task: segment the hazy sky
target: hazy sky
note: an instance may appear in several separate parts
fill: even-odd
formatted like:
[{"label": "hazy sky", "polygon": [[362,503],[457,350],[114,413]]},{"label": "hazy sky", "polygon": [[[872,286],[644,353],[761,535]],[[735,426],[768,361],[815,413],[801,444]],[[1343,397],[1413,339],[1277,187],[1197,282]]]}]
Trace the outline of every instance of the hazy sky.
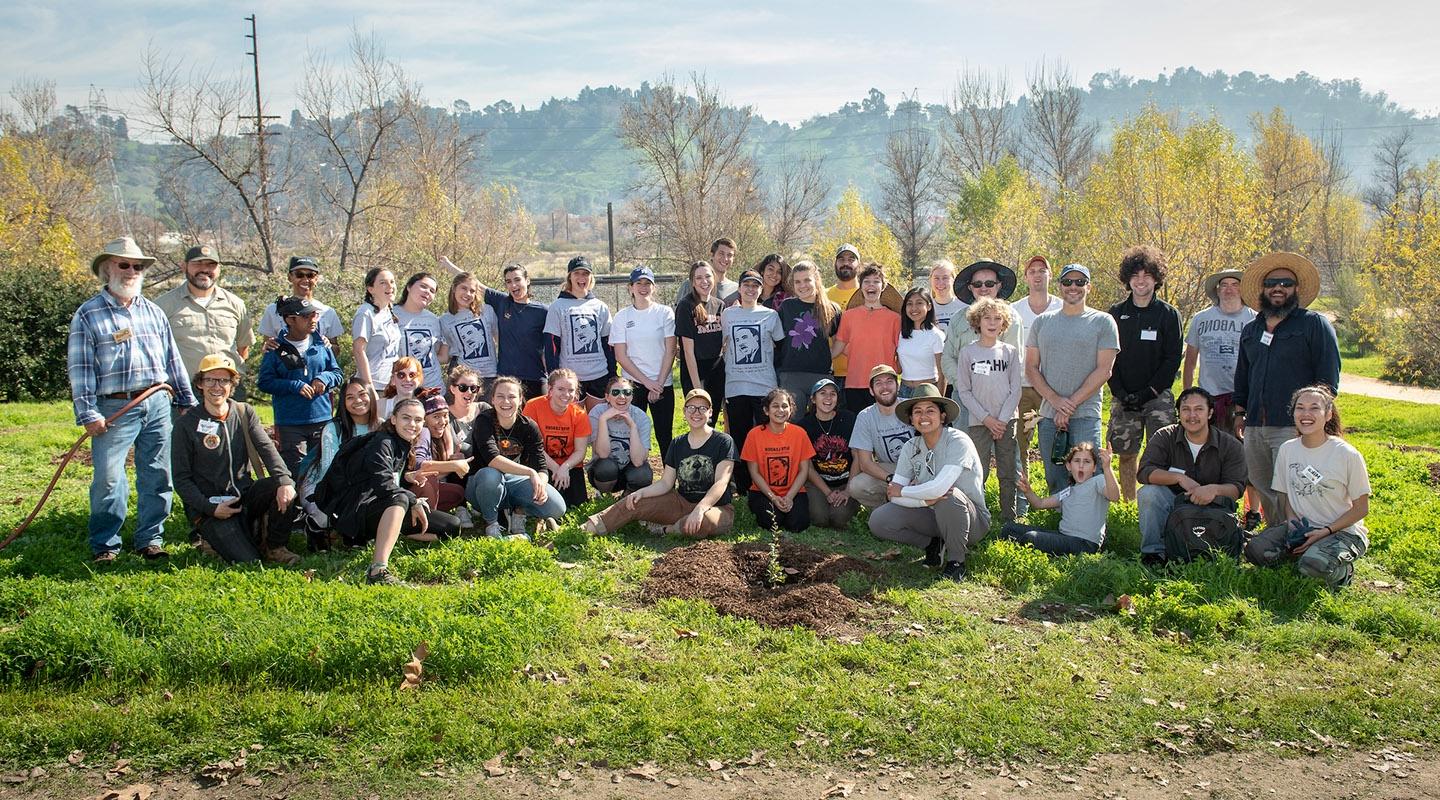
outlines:
[{"label": "hazy sky", "polygon": [[376,34],[437,106],[462,98],[478,108],[500,98],[531,107],[552,96],[573,97],[583,85],[635,87],[666,72],[704,71],[732,102],[753,105],[764,117],[794,123],[830,111],[878,86],[893,103],[914,90],[922,103],[941,102],[958,69],[967,65],[1008,70],[1014,86],[1040,58],[1063,59],[1084,84],[1093,73],[1113,69],[1141,78],[1182,66],[1287,77],[1303,70],[1324,80],[1358,78],[1365,88],[1427,115],[1440,110],[1440,50],[1434,39],[1440,1],[1352,3],[1327,0],[1214,0],[1206,4],[1093,0],[1009,2],[942,0],[813,3],[746,0],[650,3],[616,0],[589,2],[378,0],[231,3],[149,0],[70,2],[11,0],[0,9],[0,29],[8,33],[0,58],[0,77],[7,86],[18,78],[54,79],[63,103],[86,104],[91,83],[104,90],[112,108],[133,110],[142,53],[151,46],[220,73],[248,76],[248,13],[258,14],[267,113],[288,114],[307,49],[342,57],[351,27]]}]

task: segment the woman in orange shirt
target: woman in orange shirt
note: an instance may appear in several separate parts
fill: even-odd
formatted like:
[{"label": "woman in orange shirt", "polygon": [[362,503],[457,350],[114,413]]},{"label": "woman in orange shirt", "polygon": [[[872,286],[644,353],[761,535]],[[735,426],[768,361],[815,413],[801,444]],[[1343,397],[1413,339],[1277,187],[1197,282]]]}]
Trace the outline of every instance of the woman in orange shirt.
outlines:
[{"label": "woman in orange shirt", "polygon": [[799,532],[810,526],[808,502],[796,499],[804,491],[809,472],[809,460],[815,457],[815,451],[804,428],[789,423],[794,411],[794,402],[788,391],[776,387],[765,396],[764,407],[767,423],[752,430],[746,439],[741,456],[748,468],[753,483],[746,500],[760,527],[771,531],[781,526],[791,532]]}]

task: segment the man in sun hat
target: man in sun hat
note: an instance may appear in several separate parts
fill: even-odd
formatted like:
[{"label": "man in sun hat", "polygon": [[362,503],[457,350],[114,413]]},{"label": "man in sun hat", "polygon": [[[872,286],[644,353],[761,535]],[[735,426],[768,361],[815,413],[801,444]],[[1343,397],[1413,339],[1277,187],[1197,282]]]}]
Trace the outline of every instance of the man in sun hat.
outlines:
[{"label": "man in sun hat", "polygon": [[1277,493],[1271,487],[1276,455],[1282,443],[1296,436],[1289,405],[1293,392],[1306,385],[1323,384],[1338,394],[1340,359],[1337,337],[1329,319],[1307,308],[1320,293],[1319,273],[1312,261],[1296,253],[1276,252],[1257,259],[1245,269],[1240,288],[1241,299],[1259,315],[1241,330],[1233,394],[1237,429],[1243,434],[1250,481],[1260,496],[1266,525],[1278,525],[1286,518]]},{"label": "man in sun hat", "polygon": [[[1214,397],[1214,424],[1222,430],[1234,434],[1233,415],[1233,392],[1240,337],[1243,327],[1256,318],[1256,310],[1243,305],[1240,288],[1244,270],[1230,269],[1211,274],[1204,279],[1203,286],[1213,305],[1197,313],[1191,320],[1186,338],[1183,372],[1183,389],[1198,385]],[[1197,363],[1199,368],[1197,385],[1196,374]]]},{"label": "man in sun hat", "polygon": [[[155,299],[155,304],[167,315],[187,373],[193,373],[206,355],[219,352],[227,353],[242,372],[254,338],[251,316],[243,299],[219,286],[220,270],[219,256],[214,246],[206,244],[189,247],[182,268],[185,280]],[[237,384],[235,394],[237,399],[244,400],[243,386]]]},{"label": "man in sun hat", "polygon": [[143,273],[153,262],[129,236],[112,240],[91,262],[92,273],[104,283],[104,289],[81,305],[71,320],[67,346],[68,371],[76,420],[92,438],[91,448],[94,473],[90,490],[89,542],[95,563],[114,562],[121,545],[120,530],[127,516],[129,486],[125,468],[128,451],[134,445],[139,514],[132,542],[137,553],[151,560],[168,556],[161,545],[164,520],[170,515],[173,492],[171,473],[171,419],[168,394],[156,391],[112,423],[105,420],[155,384],[167,383],[175,390],[174,405],[188,407],[196,402],[166,314],[142,295]]}]

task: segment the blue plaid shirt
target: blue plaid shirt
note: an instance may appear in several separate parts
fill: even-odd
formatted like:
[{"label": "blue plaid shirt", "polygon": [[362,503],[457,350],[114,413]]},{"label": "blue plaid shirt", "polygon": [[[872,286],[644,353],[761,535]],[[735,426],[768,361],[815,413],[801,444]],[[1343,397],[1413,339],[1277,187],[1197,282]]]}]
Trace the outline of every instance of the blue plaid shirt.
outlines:
[{"label": "blue plaid shirt", "polygon": [[166,316],[159,308],[142,296],[136,297],[129,307],[121,306],[108,291],[103,290],[79,307],[71,321],[67,347],[68,369],[76,421],[81,426],[104,419],[97,407],[97,398],[114,393],[138,391],[156,383],[167,382],[176,390],[175,404],[192,407],[196,403]]}]

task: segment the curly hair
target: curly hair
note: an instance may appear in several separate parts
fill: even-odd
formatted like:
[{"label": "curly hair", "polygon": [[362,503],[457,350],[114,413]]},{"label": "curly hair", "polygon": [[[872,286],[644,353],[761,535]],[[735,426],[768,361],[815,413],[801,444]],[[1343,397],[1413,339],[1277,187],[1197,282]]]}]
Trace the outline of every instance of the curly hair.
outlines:
[{"label": "curly hair", "polygon": [[1166,266],[1165,256],[1159,249],[1149,245],[1135,245],[1122,252],[1119,275],[1120,283],[1128,289],[1131,278],[1141,272],[1147,272],[1154,278],[1157,290],[1164,285]]}]

